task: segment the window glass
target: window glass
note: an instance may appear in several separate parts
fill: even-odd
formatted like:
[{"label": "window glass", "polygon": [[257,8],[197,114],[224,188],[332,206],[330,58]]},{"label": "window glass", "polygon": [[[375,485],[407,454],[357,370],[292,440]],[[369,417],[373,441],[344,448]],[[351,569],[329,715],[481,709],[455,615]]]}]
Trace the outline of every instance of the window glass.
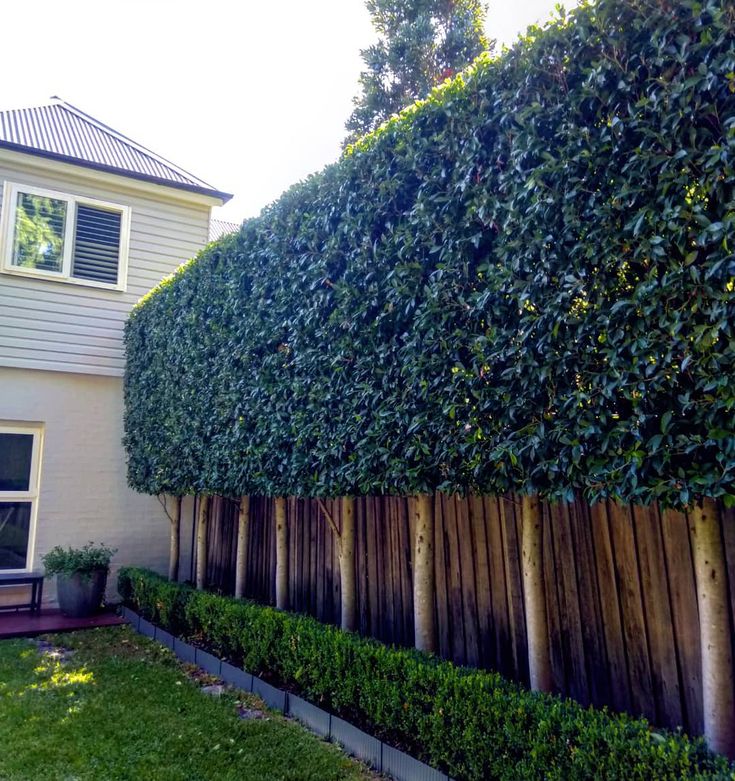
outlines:
[{"label": "window glass", "polygon": [[0,502],[0,570],[20,570],[26,568],[31,517],[31,502]]},{"label": "window glass", "polygon": [[19,267],[55,272],[61,272],[63,268],[64,239],[67,211],[67,201],[26,193],[19,192],[17,203],[12,264]]},{"label": "window glass", "polygon": [[0,433],[0,492],[17,492],[30,490],[30,483],[33,448],[33,435],[18,433]]}]

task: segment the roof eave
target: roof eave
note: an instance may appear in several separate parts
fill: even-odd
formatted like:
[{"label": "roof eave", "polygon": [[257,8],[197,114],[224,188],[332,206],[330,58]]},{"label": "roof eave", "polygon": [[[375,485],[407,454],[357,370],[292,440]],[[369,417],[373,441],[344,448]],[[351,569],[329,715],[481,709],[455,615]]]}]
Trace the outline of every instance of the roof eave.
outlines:
[{"label": "roof eave", "polygon": [[221,200],[223,204],[231,200],[233,194],[191,184],[181,183],[153,176],[92,162],[69,156],[37,149],[37,148],[0,140],[0,148],[4,148],[19,152],[104,172],[142,181],[157,184],[162,186],[204,195]]}]

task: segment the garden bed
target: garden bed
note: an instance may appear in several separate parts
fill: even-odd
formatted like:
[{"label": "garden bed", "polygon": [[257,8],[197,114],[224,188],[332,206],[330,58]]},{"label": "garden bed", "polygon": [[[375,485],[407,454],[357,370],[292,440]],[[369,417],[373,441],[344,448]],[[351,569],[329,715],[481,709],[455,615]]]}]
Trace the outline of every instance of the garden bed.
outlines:
[{"label": "garden bed", "polygon": [[735,777],[726,758],[709,753],[703,740],[654,728],[645,720],[579,705],[572,700],[528,691],[494,673],[464,668],[412,650],[392,648],[302,616],[177,585],[145,570],[122,569],[118,588],[129,606],[176,636],[187,638],[254,675],[299,693],[304,699],[354,724],[362,725],[386,744],[399,746],[458,781],[486,781],[490,779],[619,779],[623,781],[690,778],[707,779]]},{"label": "garden bed", "polygon": [[191,644],[155,625],[127,607],[121,607],[122,615],[137,631],[169,648],[183,661],[197,665],[206,674],[213,675],[230,685],[260,697],[267,706],[298,721],[320,737],[336,742],[349,754],[363,761],[370,767],[398,781],[453,781],[448,776],[389,744],[384,743],[352,724],[296,695],[293,684],[283,691],[265,680],[219,658],[200,647]]}]

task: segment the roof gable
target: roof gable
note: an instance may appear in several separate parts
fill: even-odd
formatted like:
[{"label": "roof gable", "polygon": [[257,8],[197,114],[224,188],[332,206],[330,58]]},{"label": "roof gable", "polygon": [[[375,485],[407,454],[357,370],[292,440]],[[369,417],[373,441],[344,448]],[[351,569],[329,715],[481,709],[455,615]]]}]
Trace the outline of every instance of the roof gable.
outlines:
[{"label": "roof gable", "polygon": [[0,146],[65,161],[71,163],[221,198],[224,203],[231,198],[230,194],[221,192],[202,180],[67,103],[54,98],[51,104],[38,107],[0,111]]}]

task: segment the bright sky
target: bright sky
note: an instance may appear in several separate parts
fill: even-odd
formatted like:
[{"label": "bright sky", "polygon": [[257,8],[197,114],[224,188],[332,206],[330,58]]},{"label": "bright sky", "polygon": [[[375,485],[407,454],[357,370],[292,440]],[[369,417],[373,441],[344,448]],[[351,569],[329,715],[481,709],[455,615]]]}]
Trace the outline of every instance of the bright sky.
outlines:
[{"label": "bright sky", "polygon": [[[3,4],[3,53],[8,75],[0,85],[0,109],[42,105],[54,94],[235,197],[217,216],[235,222],[254,215],[292,184],[338,158],[362,63],[358,53],[375,39],[363,0],[281,0],[269,3],[250,0],[129,0],[113,3],[96,0],[39,0]],[[487,26],[488,36],[508,45],[530,24],[548,19],[557,0],[508,0],[491,4]],[[567,9],[576,5],[576,0],[565,0]]]}]

